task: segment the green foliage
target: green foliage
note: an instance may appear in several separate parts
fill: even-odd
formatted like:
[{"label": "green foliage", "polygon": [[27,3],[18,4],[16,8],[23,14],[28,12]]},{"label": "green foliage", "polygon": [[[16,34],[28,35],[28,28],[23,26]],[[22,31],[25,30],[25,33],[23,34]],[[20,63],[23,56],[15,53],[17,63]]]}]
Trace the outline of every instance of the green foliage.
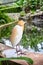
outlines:
[{"label": "green foliage", "polygon": [[23,5],[24,0],[19,0],[17,3],[18,5],[22,7]]},{"label": "green foliage", "polygon": [[33,60],[31,58],[23,57],[16,57],[14,58],[0,58],[0,61],[4,61],[11,60],[24,60],[29,64],[33,64]]},{"label": "green foliage", "polygon": [[[0,25],[6,24],[12,22],[13,22],[13,18],[12,20],[6,13],[1,13],[0,11]],[[9,37],[12,26],[8,26],[10,27],[5,27],[1,29],[0,30],[0,38],[3,37]]]},{"label": "green foliage", "polygon": [[23,9],[21,9],[21,6],[20,6],[22,3],[22,0],[20,2],[21,4],[20,5],[19,6],[19,1],[16,1],[18,2],[11,4],[13,5],[8,6],[10,5],[1,5],[0,7],[0,11],[3,12],[10,12],[8,13],[13,12],[19,12]]},{"label": "green foliage", "polygon": [[27,8],[27,7],[31,9],[29,10],[32,10],[41,9],[39,8],[43,6],[43,0],[19,0],[17,3],[18,5],[22,7],[23,10],[23,8]]},{"label": "green foliage", "polygon": [[0,65],[2,65],[2,62],[0,62]]},{"label": "green foliage", "polygon": [[43,10],[43,6],[39,9],[41,9],[42,12]]},{"label": "green foliage", "polygon": [[18,12],[22,11],[23,8],[24,12],[27,7],[29,10],[33,10],[40,9],[43,5],[43,0],[20,0],[18,1],[15,3],[14,3],[10,6],[5,5],[1,6],[0,7],[0,11],[3,12]]},{"label": "green foliage", "polygon": [[5,6],[0,6],[0,12],[4,12],[8,13],[15,12],[20,12],[21,10],[21,8],[15,3],[11,6],[7,6],[3,5]]},{"label": "green foliage", "polygon": [[27,14],[23,11],[21,11],[20,14],[21,16],[25,16]]},{"label": "green foliage", "polygon": [[42,41],[43,43],[43,29],[39,31],[38,32],[37,27],[33,26],[35,27],[31,27],[33,28],[28,32],[27,31],[25,32],[24,30],[24,32],[21,44],[26,48],[28,48],[29,44],[30,45],[32,49],[33,47],[36,51],[37,49],[37,44],[41,43]]},{"label": "green foliage", "polygon": [[0,11],[0,25],[7,23],[12,22],[12,20],[9,16],[4,13],[1,13]]}]

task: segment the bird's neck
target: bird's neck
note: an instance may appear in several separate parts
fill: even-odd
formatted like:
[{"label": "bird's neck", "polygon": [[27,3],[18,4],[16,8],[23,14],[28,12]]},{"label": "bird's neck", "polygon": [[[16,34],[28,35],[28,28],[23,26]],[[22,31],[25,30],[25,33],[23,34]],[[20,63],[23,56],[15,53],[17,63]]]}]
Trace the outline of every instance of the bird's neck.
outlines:
[{"label": "bird's neck", "polygon": [[19,25],[18,26],[22,27],[23,32],[24,30],[24,24],[23,26]]}]

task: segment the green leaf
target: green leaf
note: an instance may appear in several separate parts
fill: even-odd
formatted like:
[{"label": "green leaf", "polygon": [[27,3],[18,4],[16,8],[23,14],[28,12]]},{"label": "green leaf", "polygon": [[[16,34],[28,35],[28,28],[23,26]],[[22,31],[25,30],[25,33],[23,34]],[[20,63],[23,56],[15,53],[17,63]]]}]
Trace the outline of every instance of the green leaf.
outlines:
[{"label": "green leaf", "polygon": [[33,64],[33,60],[31,58],[23,57],[16,57],[14,58],[0,58],[0,61],[4,61],[11,60],[24,60],[29,64]]}]

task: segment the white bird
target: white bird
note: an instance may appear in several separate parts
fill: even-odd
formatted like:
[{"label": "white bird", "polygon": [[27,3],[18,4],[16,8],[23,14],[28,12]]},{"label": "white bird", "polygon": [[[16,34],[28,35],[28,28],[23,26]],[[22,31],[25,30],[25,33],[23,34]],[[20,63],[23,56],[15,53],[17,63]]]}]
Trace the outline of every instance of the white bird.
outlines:
[{"label": "white bird", "polygon": [[[25,22],[23,20],[19,20],[17,24],[17,26],[16,24],[12,30],[12,32],[10,38],[10,42],[12,43],[8,43],[7,41],[8,45],[10,45],[8,44],[12,45],[13,49],[14,48],[16,47],[17,52],[19,47],[16,46],[18,46],[21,40],[23,35],[24,27]],[[4,41],[6,40],[2,40]],[[5,42],[5,43],[6,43],[7,42]]]},{"label": "white bird", "polygon": [[24,29],[24,24],[26,23],[22,20],[18,21],[17,25],[13,28],[10,38],[10,40],[12,44],[12,45],[15,49],[16,46],[16,50],[18,50],[17,46],[18,46],[22,38],[23,33]]}]

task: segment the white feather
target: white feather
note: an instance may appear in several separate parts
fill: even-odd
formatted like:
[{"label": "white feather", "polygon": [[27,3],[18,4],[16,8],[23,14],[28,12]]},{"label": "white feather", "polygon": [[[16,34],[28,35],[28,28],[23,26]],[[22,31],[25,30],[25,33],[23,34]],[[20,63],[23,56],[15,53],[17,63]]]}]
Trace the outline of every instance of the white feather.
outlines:
[{"label": "white feather", "polygon": [[17,34],[14,40],[14,42],[13,46],[16,46],[20,41],[22,37],[23,31],[22,27],[18,25],[15,26],[15,27],[17,30]]}]

